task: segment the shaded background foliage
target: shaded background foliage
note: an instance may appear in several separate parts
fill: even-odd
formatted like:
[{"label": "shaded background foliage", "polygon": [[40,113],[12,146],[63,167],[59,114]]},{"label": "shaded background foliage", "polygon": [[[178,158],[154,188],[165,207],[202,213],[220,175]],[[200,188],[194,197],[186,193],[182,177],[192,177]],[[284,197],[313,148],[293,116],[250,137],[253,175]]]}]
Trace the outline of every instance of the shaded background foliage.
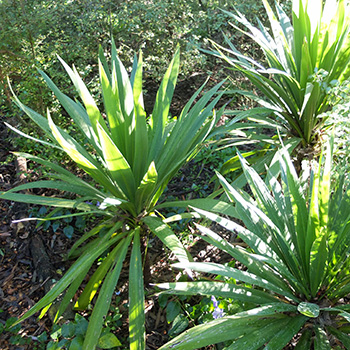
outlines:
[{"label": "shaded background foliage", "polygon": [[220,39],[221,31],[228,27],[228,17],[219,8],[230,10],[235,6],[252,17],[260,12],[263,6],[252,1],[202,0],[113,0],[67,0],[63,1],[19,0],[2,0],[0,5],[0,103],[3,113],[12,109],[11,94],[7,85],[6,76],[10,78],[23,103],[31,105],[33,109],[45,112],[46,106],[54,104],[51,93],[45,88],[40,79],[36,67],[44,70],[52,79],[60,82],[69,91],[69,84],[55,55],[61,55],[69,64],[74,62],[92,91],[96,93],[97,61],[97,48],[100,44],[107,48],[111,34],[116,42],[122,62],[131,62],[134,53],[141,49],[144,55],[145,79],[159,80],[172,56],[177,44],[181,45],[182,78],[202,70],[209,72],[212,68],[210,59],[198,49],[198,45],[205,45],[206,38]]}]

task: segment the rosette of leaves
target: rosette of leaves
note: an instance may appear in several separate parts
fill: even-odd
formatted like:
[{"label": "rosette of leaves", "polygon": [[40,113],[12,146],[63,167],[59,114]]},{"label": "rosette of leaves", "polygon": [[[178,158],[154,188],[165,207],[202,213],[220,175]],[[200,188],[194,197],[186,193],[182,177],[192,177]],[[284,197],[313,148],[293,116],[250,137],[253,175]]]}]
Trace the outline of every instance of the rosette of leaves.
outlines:
[{"label": "rosette of leaves", "polygon": [[[40,73],[84,137],[84,144],[79,143],[75,138],[56,125],[47,111],[47,119],[24,105],[15,96],[16,104],[46,133],[47,139],[36,139],[46,147],[56,147],[64,151],[92,180],[87,181],[52,162],[27,154],[22,156],[50,168],[53,173],[50,179],[26,184],[1,194],[1,199],[65,208],[72,208],[78,211],[74,215],[93,215],[101,220],[99,224],[76,241],[68,257],[78,258],[66,273],[44,297],[21,318],[19,322],[41,310],[46,311],[58,296],[63,295],[55,320],[59,318],[74,296],[96,260],[102,258],[102,262],[89,280],[75,305],[75,309],[84,310],[97,295],[82,348],[90,350],[96,347],[105,315],[108,311],[129,246],[131,250],[129,264],[129,313],[130,349],[145,349],[143,260],[141,247],[150,233],[155,235],[182,260],[187,260],[187,253],[177,237],[154,211],[154,207],[169,181],[181,166],[197,152],[199,146],[210,134],[223,110],[215,114],[213,109],[220,97],[220,83],[200,97],[204,85],[192,96],[178,117],[169,119],[169,108],[175,87],[179,69],[179,48],[176,52],[165,74],[157,94],[152,114],[147,117],[144,108],[142,86],[142,56],[135,57],[130,77],[117,55],[116,48],[112,42],[111,62],[110,69],[101,48],[99,56],[100,81],[105,114],[101,113],[75,68],[71,69],[64,61],[60,59],[80,96],[81,101],[74,101],[62,92],[44,72]],[[64,192],[64,197],[49,197],[19,193],[23,190],[30,190],[36,188],[52,188]]]},{"label": "rosette of leaves", "polygon": [[[280,4],[276,2],[276,12],[272,10],[267,0],[262,0],[271,26],[267,27],[260,22],[255,27],[241,12],[231,13],[224,11],[233,18],[234,22],[243,25],[247,30],[242,29],[234,24],[232,26],[243,33],[260,48],[264,56],[264,62],[259,62],[239,51],[229,39],[225,37],[227,48],[214,43],[215,50],[209,52],[221,58],[229,64],[229,68],[243,74],[257,90],[257,95],[251,91],[234,90],[230,92],[243,94],[259,104],[259,106],[243,112],[250,123],[246,127],[248,140],[254,139],[258,142],[262,140],[268,144],[275,143],[269,134],[264,135],[267,128],[270,134],[278,129],[285,143],[292,142],[300,161],[308,157],[313,157],[319,153],[321,137],[324,132],[327,115],[323,113],[331,108],[330,90],[337,84],[349,79],[350,43],[348,36],[350,29],[350,4],[343,0],[292,0],[292,21],[287,15]],[[233,159],[232,166],[237,165],[237,159]],[[230,162],[223,166],[228,171]],[[259,168],[264,169],[262,162]]]},{"label": "rosette of leaves", "polygon": [[257,349],[282,350],[292,339],[296,349],[350,349],[350,307],[345,298],[349,293],[350,211],[350,188],[344,188],[341,180],[335,187],[331,186],[330,176],[332,155],[329,147],[325,160],[308,178],[298,177],[287,151],[283,150],[280,156],[279,167],[280,181],[278,181],[276,169],[269,169],[269,175],[265,183],[241,156],[242,166],[251,190],[250,194],[235,190],[222,176],[218,174],[221,183],[236,212],[235,216],[242,224],[207,211],[196,209],[202,216],[215,222],[238,235],[244,243],[231,244],[209,229],[198,225],[204,239],[209,243],[228,253],[241,264],[240,269],[214,263],[180,262],[175,267],[191,269],[213,275],[220,275],[220,279],[193,282],[160,284],[159,287],[167,289],[169,293],[210,295],[217,297],[229,297],[251,306],[245,310],[195,327],[176,337],[160,349],[197,349],[210,344],[232,341],[226,349],[252,350]]}]

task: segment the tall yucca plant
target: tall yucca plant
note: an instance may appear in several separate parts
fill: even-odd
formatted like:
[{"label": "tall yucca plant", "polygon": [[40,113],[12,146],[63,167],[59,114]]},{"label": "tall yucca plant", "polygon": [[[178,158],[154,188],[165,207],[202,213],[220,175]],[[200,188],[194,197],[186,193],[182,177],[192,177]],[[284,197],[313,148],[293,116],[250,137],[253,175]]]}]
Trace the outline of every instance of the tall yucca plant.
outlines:
[{"label": "tall yucca plant", "polygon": [[[81,132],[89,146],[83,145],[55,124],[48,111],[46,119],[23,104],[15,97],[17,104],[47,135],[48,140],[36,140],[47,146],[57,147],[65,152],[83,170],[91,177],[92,182],[87,182],[58,165],[35,156],[24,154],[26,158],[48,167],[55,172],[49,180],[30,183],[1,194],[0,198],[56,207],[74,208],[78,211],[77,215],[87,215],[92,213],[101,218],[101,223],[80,238],[74,245],[68,256],[78,258],[61,280],[30,310],[21,318],[19,322],[41,310],[45,311],[60,294],[65,293],[55,319],[60,317],[80,286],[95,261],[101,257],[106,256],[85,287],[75,306],[77,310],[85,309],[99,291],[90,320],[83,346],[85,350],[95,349],[100,334],[104,317],[108,311],[128,249],[132,246],[129,264],[129,313],[130,349],[145,349],[144,326],[144,290],[141,240],[151,232],[161,239],[176,255],[180,261],[187,260],[187,254],[177,237],[163,221],[154,214],[154,207],[169,181],[183,164],[194,155],[201,143],[209,136],[222,111],[215,115],[213,109],[220,97],[219,84],[199,98],[204,85],[194,94],[176,119],[169,119],[169,109],[176,83],[179,67],[179,48],[176,52],[158,90],[152,114],[147,118],[144,109],[142,89],[142,56],[135,58],[130,79],[125,68],[119,59],[113,42],[109,69],[101,48],[99,59],[100,80],[105,112],[103,116],[75,68],[71,69],[64,61],[60,60],[75,86],[83,104],[64,95],[45,73],[39,72]],[[53,188],[67,193],[66,198],[45,197],[17,192],[35,188]]]},{"label": "tall yucca plant", "polygon": [[347,79],[350,74],[350,41],[348,37],[350,29],[350,4],[344,0],[292,0],[292,22],[283,10],[280,4],[276,3],[276,17],[267,0],[263,0],[270,24],[270,28],[265,27],[258,19],[258,26],[253,26],[241,12],[228,14],[248,29],[244,31],[232,23],[234,28],[241,31],[255,42],[261,48],[266,60],[266,66],[239,52],[230,40],[225,38],[229,47],[225,48],[214,43],[217,50],[214,54],[224,59],[235,70],[242,72],[261,93],[257,96],[250,92],[242,92],[262,105],[264,109],[253,109],[250,115],[258,119],[263,127],[274,126],[278,128],[289,137],[301,139],[301,149],[313,148],[319,139],[326,118],[319,116],[329,108],[328,92],[332,86]]},{"label": "tall yucca plant", "polygon": [[[200,348],[207,345],[232,340],[232,344],[227,349],[252,350],[256,349],[281,350],[293,339],[299,350],[324,349],[341,349],[340,343],[348,350],[350,346],[350,306],[343,298],[349,294],[350,250],[350,202],[349,191],[341,182],[334,188],[331,184],[330,176],[332,155],[330,146],[327,151],[325,162],[308,177],[298,177],[288,152],[284,149],[280,157],[279,181],[270,173],[265,183],[241,156],[242,166],[252,194],[237,191],[218,173],[219,179],[228,197],[233,203],[236,218],[242,221],[244,225],[209,212],[197,209],[202,216],[216,222],[239,236],[246,243],[246,248],[226,241],[217,234],[202,226],[198,226],[205,240],[229,254],[247,268],[239,269],[213,263],[180,262],[174,266],[221,276],[212,281],[162,284],[161,288],[170,289],[169,293],[213,295],[217,297],[228,297],[251,305],[248,310],[195,327],[180,335],[161,348],[187,350]],[[295,337],[300,332],[301,337]]]}]

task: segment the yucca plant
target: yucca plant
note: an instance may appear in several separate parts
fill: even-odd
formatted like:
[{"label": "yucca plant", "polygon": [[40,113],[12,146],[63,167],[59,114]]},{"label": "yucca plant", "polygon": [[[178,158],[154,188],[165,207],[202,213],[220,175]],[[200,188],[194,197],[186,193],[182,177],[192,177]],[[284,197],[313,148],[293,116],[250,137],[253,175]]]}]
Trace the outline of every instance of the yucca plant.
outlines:
[{"label": "yucca plant", "polygon": [[342,82],[348,78],[350,73],[350,41],[348,37],[350,29],[350,3],[343,0],[292,0],[292,22],[283,10],[280,4],[276,3],[276,15],[270,6],[267,0],[263,0],[270,24],[270,28],[266,27],[258,20],[257,27],[250,23],[243,14],[239,12],[233,13],[225,12],[236,21],[246,27],[247,32],[232,23],[233,28],[242,32],[260,47],[265,57],[265,62],[258,62],[238,51],[232,42],[226,37],[227,48],[214,43],[216,50],[210,52],[225,60],[233,70],[241,72],[258,89],[258,96],[251,92],[235,91],[244,94],[259,103],[261,107],[251,110],[249,114],[257,128],[277,128],[282,135],[286,136],[285,141],[292,138],[298,140],[299,145],[296,149],[300,160],[319,152],[319,143],[327,117],[320,115],[330,108],[329,92],[332,86]]},{"label": "yucca plant", "polygon": [[[76,210],[75,216],[93,214],[102,221],[76,241],[68,257],[78,258],[68,271],[38,303],[20,318],[19,322],[41,310],[46,311],[58,296],[64,295],[54,320],[58,320],[74,296],[97,259],[103,259],[80,295],[75,305],[76,310],[85,309],[97,295],[82,349],[89,350],[95,349],[100,334],[104,318],[108,311],[128,250],[132,247],[129,263],[129,313],[130,349],[145,349],[143,260],[141,247],[150,233],[154,234],[169,248],[174,252],[180,261],[187,260],[187,254],[179,239],[154,211],[154,207],[170,180],[181,166],[197,152],[200,144],[209,137],[223,110],[215,114],[213,109],[220,97],[219,84],[200,97],[204,85],[193,95],[177,118],[169,118],[169,109],[178,76],[180,52],[178,48],[159,88],[152,113],[148,118],[144,110],[142,87],[142,56],[135,57],[130,79],[126,70],[117,55],[116,46],[112,43],[110,70],[101,48],[99,56],[100,79],[105,115],[100,112],[96,103],[75,68],[71,68],[60,58],[82,101],[74,101],[63,93],[44,72],[39,72],[83,135],[85,144],[81,144],[73,137],[56,125],[48,112],[45,118],[23,104],[15,97],[16,103],[46,134],[47,140],[36,139],[46,146],[59,147],[90,177],[91,181],[73,174],[59,165],[36,156],[21,154],[26,158],[45,166],[53,171],[48,180],[25,184],[0,195],[2,199],[56,207],[72,208]],[[51,188],[59,190],[64,195],[49,197],[19,193],[36,188]]]},{"label": "yucca plant", "polygon": [[334,189],[331,185],[330,176],[332,155],[329,147],[324,161],[309,177],[298,177],[288,152],[282,151],[279,165],[280,181],[271,174],[278,175],[275,168],[270,172],[266,182],[261,179],[254,169],[248,166],[245,160],[241,157],[242,166],[251,190],[251,195],[236,190],[218,173],[220,181],[229,199],[233,202],[236,218],[244,222],[244,226],[234,221],[200,209],[194,209],[205,218],[212,220],[238,235],[244,243],[231,244],[208,228],[198,225],[203,238],[209,243],[228,253],[241,264],[236,268],[214,263],[179,262],[175,267],[191,269],[220,277],[205,281],[159,284],[160,288],[168,289],[167,293],[212,295],[216,297],[228,297],[250,305],[245,311],[230,315],[190,329],[164,345],[160,349],[197,349],[207,345],[232,340],[226,350],[283,349],[292,339],[296,349],[350,349],[350,307],[346,297],[350,291],[349,277],[350,261],[350,203],[349,188],[343,188],[341,181]]}]

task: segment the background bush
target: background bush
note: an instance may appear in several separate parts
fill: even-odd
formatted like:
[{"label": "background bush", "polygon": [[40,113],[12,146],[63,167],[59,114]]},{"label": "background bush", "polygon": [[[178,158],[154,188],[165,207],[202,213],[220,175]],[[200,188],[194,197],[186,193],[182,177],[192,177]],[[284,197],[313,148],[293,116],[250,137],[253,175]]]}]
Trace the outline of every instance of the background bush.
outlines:
[{"label": "background bush", "polygon": [[52,94],[42,86],[36,67],[44,70],[55,81],[60,80],[69,84],[57,60],[57,54],[63,57],[69,64],[74,62],[80,72],[86,79],[90,89],[96,87],[97,67],[97,50],[99,43],[106,47],[110,39],[110,33],[115,38],[121,59],[131,63],[134,52],[140,49],[144,50],[146,78],[159,80],[178,43],[182,44],[184,74],[200,68],[206,59],[193,45],[209,32],[206,25],[214,16],[209,13],[216,11],[212,8],[216,2],[212,1],[204,9],[197,1],[179,1],[175,3],[170,1],[110,1],[106,0],[48,1],[29,0],[27,1],[5,0],[0,2],[0,67],[0,102],[2,109],[11,107],[10,99],[11,95],[6,83],[6,76],[10,77],[23,103],[29,104],[35,109],[44,112],[48,103],[52,104]]},{"label": "background bush", "polygon": [[222,31],[228,27],[228,16],[219,9],[232,10],[234,6],[243,12],[248,13],[251,19],[261,11],[263,5],[254,1],[200,0],[71,0],[58,1],[24,0],[1,0],[0,6],[0,105],[3,113],[12,109],[11,96],[5,77],[9,76],[23,103],[28,104],[34,109],[44,112],[47,106],[54,107],[53,95],[42,83],[36,68],[42,69],[55,81],[66,82],[66,93],[70,92],[69,83],[57,61],[57,54],[70,64],[74,62],[80,72],[93,92],[97,93],[97,48],[100,43],[106,48],[112,34],[119,50],[119,55],[124,63],[131,62],[134,52],[142,49],[144,55],[145,79],[155,80],[159,81],[177,45],[181,45],[182,78],[187,77],[195,72],[202,71],[208,72],[212,69],[210,58],[198,50],[198,45],[205,45],[206,38],[212,38],[220,41]]}]

